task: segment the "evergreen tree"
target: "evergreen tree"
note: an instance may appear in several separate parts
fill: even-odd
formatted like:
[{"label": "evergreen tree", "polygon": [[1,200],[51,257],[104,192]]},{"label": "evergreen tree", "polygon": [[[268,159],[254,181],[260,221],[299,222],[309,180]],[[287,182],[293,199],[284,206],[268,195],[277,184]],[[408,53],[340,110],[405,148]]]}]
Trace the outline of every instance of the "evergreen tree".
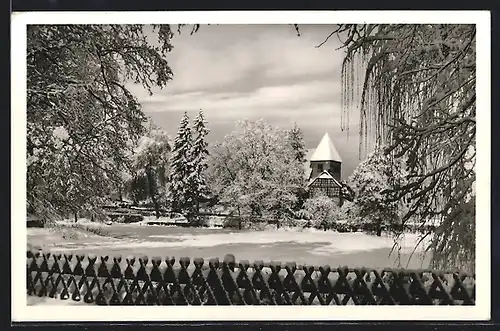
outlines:
[{"label": "evergreen tree", "polygon": [[289,131],[288,138],[290,142],[291,146],[295,153],[295,159],[303,163],[306,162],[306,156],[307,152],[302,132],[295,122],[293,128]]},{"label": "evergreen tree", "polygon": [[[295,122],[293,128],[287,132],[287,138],[289,142],[291,148],[294,154],[294,160],[302,164],[303,164],[307,161],[306,157],[307,151],[302,131],[299,128]],[[305,187],[305,182],[297,188],[294,192],[297,197],[297,202],[294,207],[295,211],[301,209],[304,203],[307,198],[307,193]]]},{"label": "evergreen tree", "polygon": [[193,199],[196,214],[198,216],[200,200],[206,197],[208,192],[205,175],[205,171],[208,166],[207,162],[208,150],[208,143],[204,140],[209,131],[206,127],[206,122],[202,111],[200,109],[199,113],[195,119],[193,124],[194,138],[190,153],[190,158],[192,170],[189,179],[190,193]]},{"label": "evergreen tree", "polygon": [[187,213],[187,215],[191,215],[193,204],[192,198],[190,192],[189,178],[193,171],[191,159],[190,160],[192,142],[191,129],[189,126],[189,118],[186,112],[185,113],[181,120],[177,134],[175,138],[171,163],[171,170],[169,178],[170,186],[169,195],[168,199],[174,211]]}]

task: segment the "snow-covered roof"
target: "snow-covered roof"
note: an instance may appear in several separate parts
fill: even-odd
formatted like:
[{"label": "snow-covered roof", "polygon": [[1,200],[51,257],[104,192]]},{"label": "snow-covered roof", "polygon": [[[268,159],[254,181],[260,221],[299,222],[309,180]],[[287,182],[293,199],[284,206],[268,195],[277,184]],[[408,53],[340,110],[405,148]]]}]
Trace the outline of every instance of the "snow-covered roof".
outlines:
[{"label": "snow-covered roof", "polygon": [[342,162],[342,161],[332,141],[327,132],[325,134],[311,157],[310,161],[333,161]]},{"label": "snow-covered roof", "polygon": [[330,179],[334,181],[334,183],[340,187],[342,187],[341,183],[334,178],[327,170],[322,170],[324,171],[310,181],[307,186],[309,186],[314,183],[317,179]]}]

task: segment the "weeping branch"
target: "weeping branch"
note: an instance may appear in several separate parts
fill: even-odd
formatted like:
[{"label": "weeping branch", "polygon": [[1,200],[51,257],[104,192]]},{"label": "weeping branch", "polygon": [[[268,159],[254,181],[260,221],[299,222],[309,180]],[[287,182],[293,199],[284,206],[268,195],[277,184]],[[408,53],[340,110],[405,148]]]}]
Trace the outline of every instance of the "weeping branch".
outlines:
[{"label": "weeping branch", "polygon": [[440,266],[473,269],[475,245],[471,244],[470,235],[474,226],[474,209],[469,208],[476,198],[472,188],[475,181],[475,169],[469,169],[471,161],[475,165],[475,115],[476,99],[475,40],[476,30],[474,25],[414,25],[344,24],[337,26],[317,47],[324,45],[332,36],[337,35],[345,52],[341,75],[342,94],[341,98],[342,130],[349,130],[350,112],[359,111],[360,157],[373,141],[385,146],[387,155],[402,162],[394,162],[395,169],[404,173],[405,183],[385,192],[394,199],[405,201],[409,208],[403,220],[414,219],[423,224],[432,218],[438,217],[443,225],[442,232],[434,235],[430,248],[433,254],[433,263]]}]

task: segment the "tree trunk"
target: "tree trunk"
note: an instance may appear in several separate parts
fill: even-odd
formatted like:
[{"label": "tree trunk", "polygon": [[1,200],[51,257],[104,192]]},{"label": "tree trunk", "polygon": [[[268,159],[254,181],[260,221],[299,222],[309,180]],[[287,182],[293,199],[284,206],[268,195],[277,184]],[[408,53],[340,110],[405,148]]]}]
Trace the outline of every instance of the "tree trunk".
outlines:
[{"label": "tree trunk", "polygon": [[241,230],[242,228],[241,213],[240,207],[238,205],[238,229]]},{"label": "tree trunk", "polygon": [[74,222],[77,223],[78,221],[78,213],[76,210],[74,213]]},{"label": "tree trunk", "polygon": [[158,202],[156,198],[156,194],[154,186],[154,180],[151,168],[151,162],[147,167],[147,173],[149,188],[149,193],[155,209],[155,213],[157,220],[160,216],[160,207]]},{"label": "tree trunk", "polygon": [[201,225],[201,221],[200,214],[199,209],[200,211],[199,197],[196,197],[195,206],[195,214],[196,214],[195,216],[199,225]]},{"label": "tree trunk", "polygon": [[154,205],[155,211],[155,215],[157,219],[160,217],[160,212],[159,208],[160,210],[159,204],[154,194],[153,196],[152,194],[151,199],[152,197],[152,201]]},{"label": "tree trunk", "polygon": [[[137,196],[134,191],[135,189],[135,184],[133,184],[133,185],[130,191],[134,205],[138,205],[139,202]],[[133,183],[137,183],[137,174],[134,174],[134,179],[132,183]]]},{"label": "tree trunk", "polygon": [[380,238],[382,230],[381,224],[381,220],[377,220],[376,225],[377,226],[376,231],[377,236],[379,236]]}]

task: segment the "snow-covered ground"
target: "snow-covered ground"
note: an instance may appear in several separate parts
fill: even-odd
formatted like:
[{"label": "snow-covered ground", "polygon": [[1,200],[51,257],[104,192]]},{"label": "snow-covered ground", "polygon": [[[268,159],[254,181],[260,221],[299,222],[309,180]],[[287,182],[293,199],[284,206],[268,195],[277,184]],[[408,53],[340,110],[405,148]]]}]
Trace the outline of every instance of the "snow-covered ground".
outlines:
[{"label": "snow-covered ground", "polygon": [[[87,254],[118,256],[173,256],[177,257],[186,256],[192,258],[201,257],[207,259],[214,257],[222,258],[228,253],[234,254],[238,260],[294,261],[299,264],[322,265],[326,264],[373,267],[395,267],[395,254],[388,256],[394,244],[393,238],[383,236],[379,237],[360,233],[341,233],[311,229],[270,229],[261,231],[199,228],[186,228],[162,226],[147,226],[135,224],[114,224],[103,228],[115,237],[100,236],[84,231],[80,231],[76,238],[68,236],[62,237],[60,233],[51,229],[28,229],[28,242],[34,247],[39,247],[45,251],[64,253]],[[417,234],[407,234],[398,242],[401,248],[399,252],[403,259],[402,263],[406,264],[407,259],[413,251],[419,239]],[[424,267],[428,262],[428,255],[425,264],[421,264],[423,245],[416,251],[410,268]]]},{"label": "snow-covered ground", "polygon": [[[188,228],[182,234],[177,231],[173,232],[162,226],[158,226],[156,231],[152,229],[152,234],[141,236],[132,240],[124,240],[100,243],[96,248],[110,247],[117,248],[133,248],[206,247],[210,247],[218,245],[244,244],[263,245],[271,246],[281,243],[314,244],[321,245],[309,251],[314,254],[324,255],[374,250],[384,248],[391,248],[394,244],[394,239],[386,236],[379,237],[365,234],[360,232],[354,233],[341,233],[311,229],[298,230],[292,229],[287,229],[256,231],[236,231],[232,232],[224,231],[197,231],[197,233],[190,233]],[[399,242],[402,252],[412,252],[420,238],[417,234],[406,234]],[[115,225],[114,229],[121,227],[130,229],[141,225]],[[78,249],[76,247],[67,249]]]},{"label": "snow-covered ground", "polygon": [[[93,226],[98,227],[103,225],[103,223],[92,222],[90,219],[86,218],[79,218],[77,223],[83,225]],[[68,225],[70,226],[75,224],[74,219],[65,219],[61,220],[56,220],[55,223],[61,225]]]}]

